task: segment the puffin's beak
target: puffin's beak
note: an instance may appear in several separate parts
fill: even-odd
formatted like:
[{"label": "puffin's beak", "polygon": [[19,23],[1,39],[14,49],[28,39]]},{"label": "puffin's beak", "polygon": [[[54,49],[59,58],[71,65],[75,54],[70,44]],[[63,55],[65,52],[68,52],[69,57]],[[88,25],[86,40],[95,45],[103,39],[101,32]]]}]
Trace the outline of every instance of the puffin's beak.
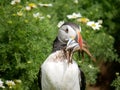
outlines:
[{"label": "puffin's beak", "polygon": [[82,35],[81,37],[80,31],[77,31],[77,41],[80,47],[80,50],[82,50],[83,44]]},{"label": "puffin's beak", "polygon": [[[78,51],[79,51],[83,54],[81,55],[84,56],[83,53],[84,55],[83,51],[84,52],[89,56],[90,56],[93,61],[96,61],[94,57],[92,55],[89,50],[86,42],[85,41],[84,42],[80,33],[80,31],[77,31],[77,40],[74,39],[70,39],[67,44],[66,50],[69,51],[70,49],[71,53]],[[72,57],[72,54],[71,55]],[[70,55],[69,54],[69,56],[70,56]],[[71,60],[71,59],[70,58],[70,60]]]}]

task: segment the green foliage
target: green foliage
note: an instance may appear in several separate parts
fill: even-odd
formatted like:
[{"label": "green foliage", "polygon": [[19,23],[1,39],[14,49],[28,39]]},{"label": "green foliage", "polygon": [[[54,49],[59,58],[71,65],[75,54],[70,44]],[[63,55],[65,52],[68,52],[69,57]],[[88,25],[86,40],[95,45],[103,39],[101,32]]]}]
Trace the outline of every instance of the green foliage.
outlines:
[{"label": "green foliage", "polygon": [[92,62],[91,64],[86,58],[86,61],[80,61],[78,62],[82,69],[82,71],[84,71],[86,78],[86,82],[90,84],[95,84],[96,83],[97,75],[99,71],[99,68],[95,66],[97,65],[94,65]]},{"label": "green foliage", "polygon": [[[14,80],[19,79],[22,81],[20,85],[14,87],[13,90],[38,90],[37,81],[37,76],[39,69],[39,68],[42,63],[50,53],[52,48],[52,43],[55,38],[57,35],[57,23],[62,20],[74,22],[81,26],[82,30],[81,34],[82,34],[84,40],[88,43],[90,51],[94,56],[98,62],[101,60],[109,61],[111,62],[114,60],[118,61],[117,54],[116,56],[115,51],[113,48],[114,39],[110,34],[109,36],[108,31],[111,35],[112,33],[116,32],[115,27],[117,27],[114,22],[111,21],[117,14],[116,6],[111,7],[111,0],[107,1],[103,0],[102,1],[96,0],[98,1],[92,0],[93,1],[85,0],[81,0],[76,3],[72,0],[66,1],[68,0],[46,0],[42,1],[36,0],[21,0],[21,2],[14,5],[11,5],[11,0],[1,0],[0,3],[0,78],[5,81],[8,80]],[[99,71],[97,65],[90,60],[86,54],[84,62],[78,61],[78,62],[82,69],[84,71],[87,78],[87,82],[93,84],[96,82],[97,74]],[[94,30],[90,27],[85,24],[87,23],[78,22],[77,19],[69,19],[68,20],[67,15],[74,13],[81,13],[83,17],[88,18],[93,21],[96,21],[100,19],[104,20],[102,28],[99,29],[101,30]],[[49,6],[40,6],[39,3],[49,3],[53,5],[54,6],[47,7]],[[113,85],[118,88],[118,83],[116,83],[120,80],[118,78],[117,80],[113,82]],[[26,6],[30,6],[30,10],[26,10]],[[113,13],[114,11],[114,15],[110,11],[106,11],[111,8]],[[119,0],[113,3],[115,4],[120,1]],[[9,87],[8,87],[4,90],[8,90]],[[76,60],[78,60],[77,56],[76,58],[75,56]],[[106,8],[104,7],[102,6],[106,6]],[[114,30],[114,32],[111,31]],[[6,83],[5,86],[7,86]]]},{"label": "green foliage", "polygon": [[[22,82],[24,85],[23,90],[29,90],[29,88],[37,77],[38,72],[40,64],[41,64],[51,50],[50,45],[51,47],[54,35],[52,37],[51,35],[56,32],[54,27],[54,29],[53,30],[54,23],[51,23],[49,19],[47,18],[43,20],[39,20],[38,18],[34,18],[32,13],[36,13],[36,9],[35,11],[26,11],[24,10],[24,6],[22,6],[19,4],[14,6],[10,5],[10,1],[9,4],[4,8],[5,7],[0,7],[0,11],[4,11],[1,14],[0,21],[1,19],[0,30],[0,50],[1,48],[0,55],[0,69],[1,75],[0,73],[1,78],[3,78],[7,80],[16,79],[20,79],[24,82]],[[23,15],[19,15],[18,13],[19,12]],[[36,84],[38,83],[36,82],[35,82]]]},{"label": "green foliage", "polygon": [[[116,80],[113,81],[111,85],[115,87],[117,88],[114,90],[120,90],[120,78],[119,73],[116,73],[117,77]],[[117,76],[117,74],[118,74],[118,75]]]}]

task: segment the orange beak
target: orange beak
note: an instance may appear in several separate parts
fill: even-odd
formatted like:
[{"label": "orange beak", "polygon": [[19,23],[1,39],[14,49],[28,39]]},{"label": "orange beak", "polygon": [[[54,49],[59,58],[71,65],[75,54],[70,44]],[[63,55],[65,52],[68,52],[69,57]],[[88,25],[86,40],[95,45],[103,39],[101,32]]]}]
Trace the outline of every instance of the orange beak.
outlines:
[{"label": "orange beak", "polygon": [[80,50],[82,50],[83,44],[82,35],[81,37],[80,31],[77,31],[78,39],[79,47],[80,45]]}]

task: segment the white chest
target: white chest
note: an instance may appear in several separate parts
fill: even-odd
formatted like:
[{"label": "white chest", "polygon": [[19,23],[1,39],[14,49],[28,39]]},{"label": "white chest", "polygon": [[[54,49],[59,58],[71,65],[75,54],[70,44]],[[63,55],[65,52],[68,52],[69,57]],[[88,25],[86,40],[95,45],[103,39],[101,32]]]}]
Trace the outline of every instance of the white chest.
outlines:
[{"label": "white chest", "polygon": [[80,72],[79,71],[78,66],[74,60],[72,64],[70,62],[68,65],[67,60],[61,60],[57,61],[51,60],[49,59],[55,59],[51,57],[53,56],[50,56],[43,64],[41,67],[42,73],[42,77],[41,81],[42,85],[42,90],[80,90],[79,81],[80,80],[79,77]]}]

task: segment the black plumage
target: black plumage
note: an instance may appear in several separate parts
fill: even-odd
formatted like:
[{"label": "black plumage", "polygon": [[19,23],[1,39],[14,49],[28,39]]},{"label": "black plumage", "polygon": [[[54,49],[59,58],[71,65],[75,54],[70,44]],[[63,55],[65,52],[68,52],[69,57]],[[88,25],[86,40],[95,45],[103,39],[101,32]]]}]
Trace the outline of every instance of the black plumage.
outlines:
[{"label": "black plumage", "polygon": [[57,36],[53,43],[53,45],[52,52],[56,52],[54,51],[65,49],[66,44],[61,43],[58,39],[58,38]]}]

